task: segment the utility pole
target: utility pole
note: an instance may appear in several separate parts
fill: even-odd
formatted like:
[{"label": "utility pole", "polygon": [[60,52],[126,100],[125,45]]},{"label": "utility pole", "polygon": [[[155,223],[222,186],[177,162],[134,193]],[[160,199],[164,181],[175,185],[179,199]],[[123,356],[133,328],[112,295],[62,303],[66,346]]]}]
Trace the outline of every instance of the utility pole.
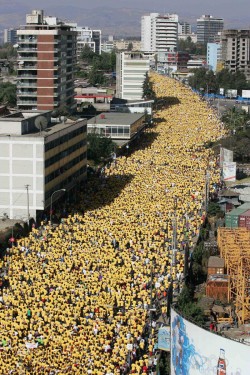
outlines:
[{"label": "utility pole", "polygon": [[172,223],[173,227],[172,244],[172,251],[171,268],[171,278],[172,276],[173,268],[175,264],[175,255],[177,244],[177,199],[178,198],[174,197],[174,217]]},{"label": "utility pole", "polygon": [[210,182],[210,174],[207,170],[205,177],[205,209],[207,213],[208,208],[209,198]]},{"label": "utility pole", "polygon": [[25,187],[27,191],[27,223],[29,226],[29,220],[30,216],[29,211],[29,187],[30,185],[28,184],[26,185],[25,186]]}]

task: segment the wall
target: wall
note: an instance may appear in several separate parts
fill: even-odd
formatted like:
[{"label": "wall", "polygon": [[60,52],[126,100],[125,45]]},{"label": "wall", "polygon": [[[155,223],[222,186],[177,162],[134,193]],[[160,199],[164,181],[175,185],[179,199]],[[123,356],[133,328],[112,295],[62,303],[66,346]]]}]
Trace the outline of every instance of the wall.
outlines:
[{"label": "wall", "polygon": [[[250,346],[228,339],[203,329],[191,323],[183,318],[171,308],[171,375],[196,375],[200,374],[207,375],[227,375],[249,375],[249,364]],[[218,369],[218,362],[220,357],[225,353],[225,361],[220,360],[220,369]],[[222,369],[223,365],[226,368]]]},{"label": "wall", "polygon": [[31,217],[35,217],[36,209],[43,209],[44,194],[43,191],[44,171],[43,166],[43,138],[37,137],[23,137],[25,138],[11,136],[13,137],[0,137],[0,147],[1,151],[0,162],[0,194],[1,198],[0,203],[0,218],[5,212],[10,218],[27,219],[27,192],[25,185],[29,184],[29,211]]}]

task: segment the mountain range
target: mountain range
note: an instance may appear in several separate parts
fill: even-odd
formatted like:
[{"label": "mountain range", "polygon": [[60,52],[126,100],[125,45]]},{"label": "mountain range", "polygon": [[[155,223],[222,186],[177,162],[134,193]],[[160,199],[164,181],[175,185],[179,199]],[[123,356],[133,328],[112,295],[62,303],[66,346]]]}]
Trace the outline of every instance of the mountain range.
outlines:
[{"label": "mountain range", "polygon": [[[46,15],[56,16],[64,21],[76,22],[81,26],[87,26],[91,28],[102,30],[102,35],[114,35],[115,37],[128,36],[140,36],[140,20],[142,15],[153,10],[148,10],[136,9],[128,7],[113,8],[115,7],[100,6],[90,9],[72,5],[65,5],[57,6],[52,4],[49,8],[47,7],[45,11]],[[1,0],[0,29],[15,27],[15,28],[25,24],[25,20],[26,14],[31,13],[32,8],[29,6],[14,0],[10,2],[6,0]],[[249,28],[249,17],[247,14],[245,18],[238,19],[233,17],[229,19],[225,19],[225,28]],[[191,13],[187,10],[183,10],[183,14],[179,15],[179,19],[184,20],[192,24],[196,25],[196,20],[199,15]]]}]

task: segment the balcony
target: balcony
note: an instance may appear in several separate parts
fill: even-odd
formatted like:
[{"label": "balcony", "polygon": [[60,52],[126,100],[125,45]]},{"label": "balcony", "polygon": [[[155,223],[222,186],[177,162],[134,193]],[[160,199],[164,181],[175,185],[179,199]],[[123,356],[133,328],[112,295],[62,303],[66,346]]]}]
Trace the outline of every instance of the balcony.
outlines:
[{"label": "balcony", "polygon": [[17,70],[21,71],[22,70],[37,70],[37,64],[28,65],[24,64],[22,65],[20,64],[17,68]]},{"label": "balcony", "polygon": [[37,87],[37,83],[35,82],[31,82],[33,83],[29,82],[25,83],[27,82],[20,82],[20,80],[17,84],[17,88],[24,87],[36,88]]},{"label": "balcony", "polygon": [[18,44],[20,45],[25,44],[32,44],[37,43],[37,38],[35,37],[32,37],[28,38],[22,38],[18,40]]},{"label": "balcony", "polygon": [[22,80],[23,79],[37,79],[37,75],[26,73],[27,74],[22,74],[18,75],[18,76],[17,78]]},{"label": "balcony", "polygon": [[19,62],[22,61],[27,61],[25,60],[30,61],[37,61],[37,57],[36,55],[34,56],[29,56],[23,55],[25,56],[18,55],[18,58]]},{"label": "balcony", "polygon": [[37,51],[37,48],[33,47],[25,46],[27,47],[22,47],[18,48],[18,52],[20,53],[21,52],[32,52]]},{"label": "balcony", "polygon": [[18,97],[27,96],[37,96],[37,91],[18,91],[17,94]]},{"label": "balcony", "polygon": [[25,100],[17,100],[17,105],[24,105],[35,106],[37,105],[37,101]]}]

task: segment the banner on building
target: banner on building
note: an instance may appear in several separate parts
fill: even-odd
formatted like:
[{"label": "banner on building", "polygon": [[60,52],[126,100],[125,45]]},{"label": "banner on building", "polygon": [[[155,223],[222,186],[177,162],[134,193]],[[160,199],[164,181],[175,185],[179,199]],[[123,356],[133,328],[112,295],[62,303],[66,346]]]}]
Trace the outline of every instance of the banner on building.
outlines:
[{"label": "banner on building", "polygon": [[160,349],[166,351],[170,351],[170,346],[171,338],[170,331],[170,327],[165,325],[163,325],[159,328],[158,335],[158,349]]},{"label": "banner on building", "polygon": [[226,181],[236,181],[236,162],[223,162],[223,180]]},{"label": "banner on building", "polygon": [[226,97],[229,98],[236,98],[237,96],[237,90],[235,89],[228,89],[226,92]]},{"label": "banner on building", "polygon": [[220,167],[224,166],[223,165],[223,162],[233,162],[233,151],[230,150],[222,147],[220,149]]},{"label": "banner on building", "polygon": [[184,318],[172,309],[171,312],[171,375],[228,375],[249,375],[249,353],[250,347],[237,341],[234,341],[213,333],[191,323]]},{"label": "banner on building", "polygon": [[250,99],[250,90],[242,90],[242,98],[248,99],[249,97]]}]

